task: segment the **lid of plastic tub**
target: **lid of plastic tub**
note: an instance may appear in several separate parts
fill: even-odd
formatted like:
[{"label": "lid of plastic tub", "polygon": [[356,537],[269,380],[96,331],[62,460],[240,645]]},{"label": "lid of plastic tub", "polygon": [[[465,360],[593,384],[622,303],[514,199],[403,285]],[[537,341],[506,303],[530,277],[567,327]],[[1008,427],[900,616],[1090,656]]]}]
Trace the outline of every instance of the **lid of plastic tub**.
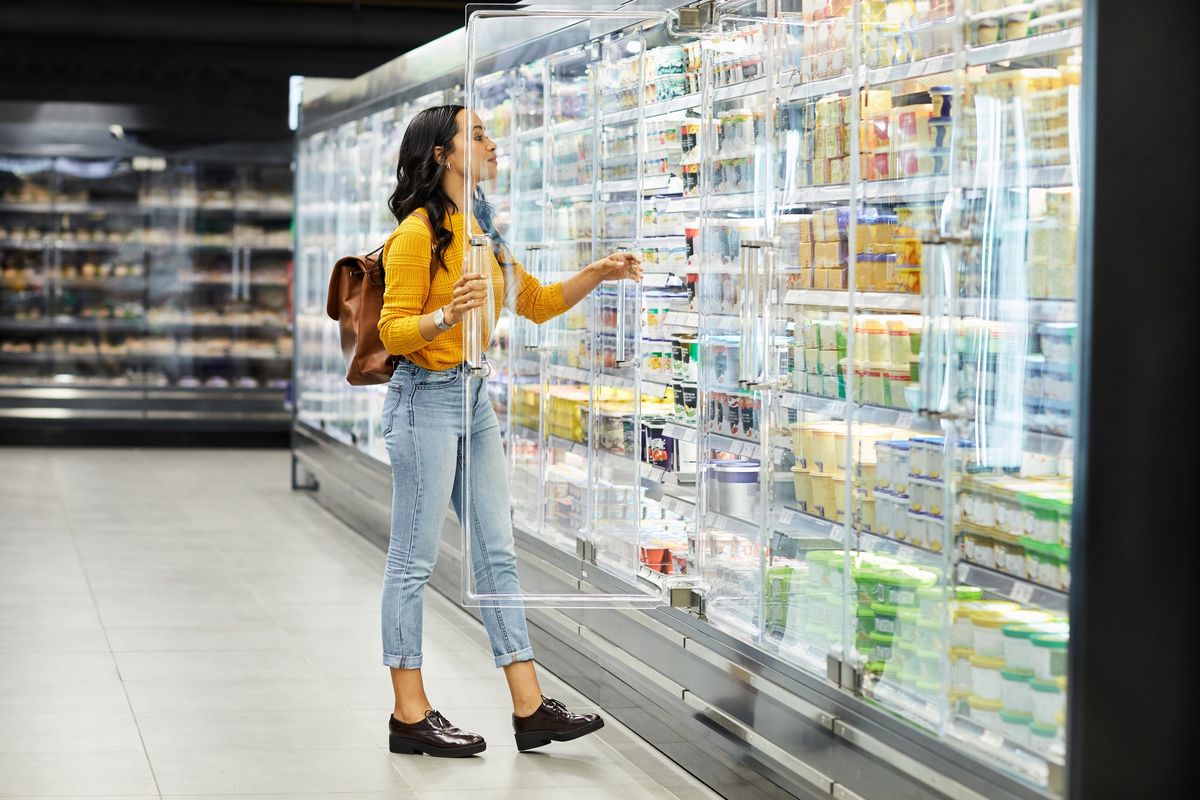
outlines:
[{"label": "lid of plastic tub", "polygon": [[950,658],[957,660],[969,659],[974,652],[972,648],[968,647],[950,647]]},{"label": "lid of plastic tub", "polygon": [[1017,610],[1020,606],[1016,603],[1009,601],[987,600],[957,602],[953,610],[954,619],[968,618],[974,613],[985,610],[995,611],[1000,610]]},{"label": "lid of plastic tub", "polygon": [[941,656],[941,651],[930,648],[917,647],[917,655],[919,659],[934,660],[940,660]]},{"label": "lid of plastic tub", "polygon": [[710,467],[717,471],[732,472],[745,472],[752,471],[757,472],[760,468],[760,461],[753,459],[730,459],[710,461]]},{"label": "lid of plastic tub", "polygon": [[1047,738],[1054,738],[1057,734],[1058,728],[1056,724],[1039,721],[1033,721],[1030,725],[1030,734],[1036,736]]},{"label": "lid of plastic tub", "polygon": [[982,656],[977,654],[971,656],[969,660],[972,666],[988,669],[1002,670],[1006,663],[1003,657],[994,657]]},{"label": "lid of plastic tub", "polygon": [[974,694],[970,694],[967,701],[969,706],[973,709],[984,711],[990,711],[999,712],[1003,706],[1002,700],[991,699]]},{"label": "lid of plastic tub", "polygon": [[864,619],[873,619],[876,615],[874,611],[868,606],[858,606],[856,610],[856,617]]},{"label": "lid of plastic tub", "polygon": [[979,587],[961,585],[954,588],[955,599],[962,601],[977,601],[982,599],[983,590]]},{"label": "lid of plastic tub", "polygon": [[1020,725],[1027,725],[1031,723],[1033,718],[1031,713],[1006,709],[1002,709],[999,715],[1002,721],[1006,723]]},{"label": "lid of plastic tub", "polygon": [[791,473],[807,473],[810,471],[807,467],[803,467],[796,465],[791,467]]},{"label": "lid of plastic tub", "polygon": [[873,602],[870,607],[876,615],[892,617],[896,617],[900,608],[895,605],[879,602]]},{"label": "lid of plastic tub", "polygon": [[1067,649],[1069,641],[1069,636],[1064,634],[1038,634],[1031,637],[1034,646],[1058,650]]},{"label": "lid of plastic tub", "polygon": [[1047,680],[1036,678],[1030,680],[1030,686],[1034,691],[1051,694],[1058,694],[1062,693],[1057,680]]},{"label": "lid of plastic tub", "polygon": [[927,91],[931,94],[938,93],[936,94],[949,93],[953,92],[953,87],[948,85],[936,85],[928,88]]},{"label": "lid of plastic tub", "polygon": [[899,608],[897,614],[897,618],[907,623],[917,623],[919,619],[919,611],[915,608],[909,608]]},{"label": "lid of plastic tub", "polygon": [[1030,682],[1033,678],[1033,674],[1032,670],[1015,668],[1005,668],[1000,670],[1001,674],[1004,679],[1016,682]]},{"label": "lid of plastic tub", "polygon": [[893,644],[893,634],[886,633],[876,630],[870,632],[869,637],[872,641],[882,644]]},{"label": "lid of plastic tub", "polygon": [[1034,635],[1049,634],[1069,634],[1069,624],[1061,622],[1047,622],[1043,623],[1024,623],[1007,625],[1001,630],[1005,637],[1031,639]]},{"label": "lid of plastic tub", "polygon": [[941,617],[934,617],[922,616],[917,621],[918,628],[929,630],[939,630],[943,627],[944,621]]}]

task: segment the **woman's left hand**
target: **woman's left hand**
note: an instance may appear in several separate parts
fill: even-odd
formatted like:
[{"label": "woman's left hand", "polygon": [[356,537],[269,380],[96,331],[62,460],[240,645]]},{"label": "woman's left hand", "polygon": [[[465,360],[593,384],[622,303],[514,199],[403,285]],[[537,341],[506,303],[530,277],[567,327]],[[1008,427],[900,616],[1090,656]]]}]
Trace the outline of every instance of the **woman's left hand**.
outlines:
[{"label": "woman's left hand", "polygon": [[640,256],[632,252],[616,252],[588,266],[600,274],[602,281],[615,280],[628,280],[641,281],[643,274]]}]

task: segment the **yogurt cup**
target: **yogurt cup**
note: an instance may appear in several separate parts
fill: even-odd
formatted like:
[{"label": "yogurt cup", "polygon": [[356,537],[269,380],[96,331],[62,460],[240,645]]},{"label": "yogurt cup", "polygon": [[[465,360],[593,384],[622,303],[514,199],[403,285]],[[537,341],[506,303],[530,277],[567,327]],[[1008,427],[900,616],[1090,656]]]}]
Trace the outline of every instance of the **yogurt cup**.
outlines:
[{"label": "yogurt cup", "polygon": [[1014,669],[1006,667],[1000,670],[1001,680],[1001,695],[1005,708],[1015,712],[1033,714],[1033,691],[1031,685],[1033,674],[1031,670]]},{"label": "yogurt cup", "polygon": [[1009,624],[1002,627],[1004,655],[1007,664],[1011,669],[1028,670],[1032,673],[1034,661],[1034,650],[1031,637],[1041,634],[1069,634],[1069,624],[1065,622]]},{"label": "yogurt cup", "polygon": [[718,505],[722,513],[739,518],[748,519],[753,516],[757,506],[759,487],[760,462],[752,459],[712,462],[717,482]]},{"label": "yogurt cup", "polygon": [[1049,681],[1066,674],[1066,668],[1069,638],[1063,634],[1036,634],[1031,637],[1033,657],[1032,668],[1036,677],[1041,680]]},{"label": "yogurt cup", "polygon": [[898,631],[898,616],[899,608],[895,605],[879,602],[873,602],[870,607],[874,614],[874,631],[893,637]]},{"label": "yogurt cup", "polygon": [[1047,753],[1052,749],[1058,734],[1058,726],[1053,723],[1047,723],[1035,720],[1029,726],[1029,746],[1034,750],[1043,753]]},{"label": "yogurt cup", "polygon": [[990,731],[998,732],[1002,730],[999,714],[1002,708],[1002,701],[983,697],[973,693],[967,700],[970,713],[970,718],[975,722]]},{"label": "yogurt cup", "polygon": [[[876,630],[869,635],[872,645],[872,660],[884,663],[886,663],[892,660],[895,652],[893,636],[878,630]],[[878,611],[877,616],[878,622]]]},{"label": "yogurt cup", "polygon": [[793,466],[791,470],[796,504],[799,509],[807,513],[811,513],[810,508],[812,501],[812,484],[808,470],[800,466]]},{"label": "yogurt cup", "polygon": [[1016,610],[1020,608],[1018,604],[1008,601],[995,601],[981,600],[977,601],[955,601],[952,607],[951,615],[953,623],[951,627],[951,646],[974,650],[974,635],[975,629],[971,619],[972,614],[983,611],[995,612],[1009,610]]},{"label": "yogurt cup", "polygon": [[956,694],[970,695],[972,687],[972,670],[970,662],[971,650],[962,648],[950,648],[951,688]]},{"label": "yogurt cup", "polygon": [[1002,658],[992,658],[976,654],[970,657],[972,680],[972,690],[975,695],[1001,702],[1003,697],[1001,671],[1004,667],[1004,662]]},{"label": "yogurt cup", "polygon": [[1011,709],[1005,707],[999,713],[1002,728],[1002,732],[1006,739],[1018,745],[1028,747],[1030,740],[1030,726],[1032,722],[1032,717],[1029,713]]},{"label": "yogurt cup", "polygon": [[1031,711],[1035,721],[1053,724],[1057,724],[1058,714],[1067,709],[1067,693],[1063,691],[1061,682],[1056,680],[1044,680],[1033,677],[1030,681],[1030,695]]},{"label": "yogurt cup", "polygon": [[973,646],[976,654],[992,658],[1004,658],[1005,653],[1002,629],[1005,625],[1012,624],[1050,622],[1053,616],[1049,613],[1033,610],[1018,609],[1016,610],[983,610],[970,613],[970,620],[974,631]]}]

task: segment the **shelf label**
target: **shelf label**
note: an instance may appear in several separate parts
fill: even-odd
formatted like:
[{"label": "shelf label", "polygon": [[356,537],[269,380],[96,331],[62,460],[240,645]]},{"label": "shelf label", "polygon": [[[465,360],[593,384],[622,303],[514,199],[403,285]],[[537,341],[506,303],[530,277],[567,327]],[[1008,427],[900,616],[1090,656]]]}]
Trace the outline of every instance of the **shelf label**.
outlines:
[{"label": "shelf label", "polygon": [[838,543],[844,543],[844,530],[841,526],[833,525],[829,529],[828,538]]},{"label": "shelf label", "polygon": [[1034,587],[1030,584],[1019,581],[1014,581],[1013,587],[1010,593],[1010,597],[1013,601],[1023,605],[1030,603],[1033,593]]},{"label": "shelf label", "polygon": [[904,562],[910,562],[914,560],[916,553],[910,546],[903,545],[898,548],[897,557]]},{"label": "shelf label", "polygon": [[968,578],[970,571],[970,565],[964,562],[960,562],[957,566],[957,578],[960,583],[969,583]]}]

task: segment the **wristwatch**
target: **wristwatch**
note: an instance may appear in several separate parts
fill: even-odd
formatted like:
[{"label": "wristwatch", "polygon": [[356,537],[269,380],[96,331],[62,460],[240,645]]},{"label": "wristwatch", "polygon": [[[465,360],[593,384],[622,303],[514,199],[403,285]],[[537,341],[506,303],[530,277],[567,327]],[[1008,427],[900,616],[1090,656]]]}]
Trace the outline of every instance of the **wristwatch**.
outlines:
[{"label": "wristwatch", "polygon": [[443,331],[447,331],[454,327],[453,325],[447,323],[445,320],[444,308],[439,308],[434,312],[433,319],[434,323],[438,330]]}]

